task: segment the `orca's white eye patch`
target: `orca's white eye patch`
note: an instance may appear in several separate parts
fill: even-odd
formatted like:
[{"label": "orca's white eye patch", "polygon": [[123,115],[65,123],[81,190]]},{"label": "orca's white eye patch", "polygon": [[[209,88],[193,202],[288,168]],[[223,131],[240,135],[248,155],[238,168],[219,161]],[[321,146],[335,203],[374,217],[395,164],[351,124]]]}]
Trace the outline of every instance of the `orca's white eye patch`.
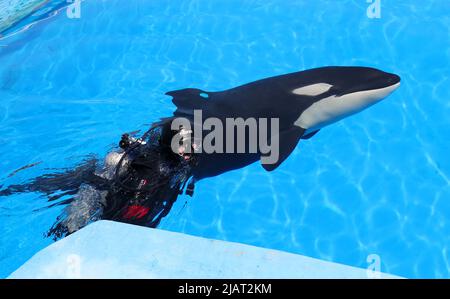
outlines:
[{"label": "orca's white eye patch", "polygon": [[297,95],[314,96],[316,96],[324,93],[328,91],[332,86],[332,85],[325,83],[317,83],[315,84],[309,85],[298,88],[293,90],[292,92]]}]

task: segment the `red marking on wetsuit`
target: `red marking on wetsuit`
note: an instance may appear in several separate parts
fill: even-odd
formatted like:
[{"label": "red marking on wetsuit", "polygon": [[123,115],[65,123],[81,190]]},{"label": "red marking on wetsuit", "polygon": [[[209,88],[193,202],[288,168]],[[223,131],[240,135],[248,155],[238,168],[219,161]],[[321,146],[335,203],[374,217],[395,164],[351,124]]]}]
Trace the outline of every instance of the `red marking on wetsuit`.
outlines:
[{"label": "red marking on wetsuit", "polygon": [[133,206],[129,206],[123,216],[126,219],[132,219],[130,218],[140,219],[144,217],[148,213],[150,209],[147,207],[136,205],[131,205]]}]

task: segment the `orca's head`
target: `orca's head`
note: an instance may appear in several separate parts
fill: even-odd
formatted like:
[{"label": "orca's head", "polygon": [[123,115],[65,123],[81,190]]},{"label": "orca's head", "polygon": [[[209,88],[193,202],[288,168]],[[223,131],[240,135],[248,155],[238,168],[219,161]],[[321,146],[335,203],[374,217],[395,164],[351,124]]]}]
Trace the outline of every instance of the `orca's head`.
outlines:
[{"label": "orca's head", "polygon": [[395,90],[400,86],[400,77],[396,75],[372,68],[364,67],[327,67],[311,70],[309,83],[293,90],[294,94],[314,97],[314,104],[303,112],[296,124],[310,131],[314,129],[319,129],[350,115],[357,113],[369,107],[390,95]]},{"label": "orca's head", "polygon": [[379,100],[390,94],[393,91],[400,85],[400,77],[397,75],[385,72],[377,69],[365,67],[337,67],[331,73],[330,71],[327,80],[333,87],[332,89],[335,91],[335,95],[339,97],[353,93],[360,92],[369,94]]},{"label": "orca's head", "polygon": [[379,91],[388,88],[394,90],[399,86],[400,80],[399,76],[376,69],[367,67],[325,67],[321,68],[313,69],[303,72],[307,74],[307,81],[303,76],[302,81],[302,86],[298,86],[292,92],[299,95],[318,96],[322,95],[327,96],[331,95],[340,96],[357,92],[362,92]]}]

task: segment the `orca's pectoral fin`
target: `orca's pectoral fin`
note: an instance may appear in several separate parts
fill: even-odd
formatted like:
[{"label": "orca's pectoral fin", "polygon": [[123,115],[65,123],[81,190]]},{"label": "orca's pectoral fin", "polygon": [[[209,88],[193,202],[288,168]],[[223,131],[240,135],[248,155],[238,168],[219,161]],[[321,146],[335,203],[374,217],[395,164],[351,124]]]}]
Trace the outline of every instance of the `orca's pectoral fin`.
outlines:
[{"label": "orca's pectoral fin", "polygon": [[306,140],[311,138],[315,135],[320,131],[320,130],[321,129],[317,130],[302,136],[301,139],[302,139]]},{"label": "orca's pectoral fin", "polygon": [[211,93],[198,89],[192,88],[188,88],[169,92],[165,94],[173,97],[172,101],[177,108],[173,115],[178,115],[182,114],[187,115],[193,115],[193,110],[203,109]]},{"label": "orca's pectoral fin", "polygon": [[[266,157],[261,157],[261,163],[263,167],[266,171],[271,171],[275,170],[278,166],[282,164],[292,152],[294,150],[305,131],[304,129],[294,125],[291,129],[283,131],[278,135],[279,139],[279,153],[278,158],[275,163],[268,163],[263,160]],[[273,137],[271,141],[273,143]],[[272,150],[272,155],[274,154]]]}]

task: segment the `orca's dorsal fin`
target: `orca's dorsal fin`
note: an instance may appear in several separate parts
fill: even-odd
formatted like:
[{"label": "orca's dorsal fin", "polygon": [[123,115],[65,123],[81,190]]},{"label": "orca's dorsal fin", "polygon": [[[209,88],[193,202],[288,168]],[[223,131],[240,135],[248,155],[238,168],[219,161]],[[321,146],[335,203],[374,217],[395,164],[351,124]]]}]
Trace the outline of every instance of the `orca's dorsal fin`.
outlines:
[{"label": "orca's dorsal fin", "polygon": [[177,108],[173,115],[182,114],[193,115],[193,111],[197,109],[203,109],[205,104],[207,103],[207,99],[210,97],[210,93],[199,89],[192,88],[188,88],[184,89],[178,90],[168,92],[165,94],[173,97],[172,102]]},{"label": "orca's dorsal fin", "polygon": [[298,126],[294,126],[288,130],[280,132],[279,137],[279,153],[278,162],[271,164],[264,164],[262,160],[261,161],[263,168],[267,171],[272,171],[276,169],[280,165],[284,162],[296,147],[298,143],[305,131],[306,130]]},{"label": "orca's dorsal fin", "polygon": [[305,139],[304,140],[312,138],[313,136],[317,134],[320,130],[320,129],[317,130],[302,136],[301,139]]}]

